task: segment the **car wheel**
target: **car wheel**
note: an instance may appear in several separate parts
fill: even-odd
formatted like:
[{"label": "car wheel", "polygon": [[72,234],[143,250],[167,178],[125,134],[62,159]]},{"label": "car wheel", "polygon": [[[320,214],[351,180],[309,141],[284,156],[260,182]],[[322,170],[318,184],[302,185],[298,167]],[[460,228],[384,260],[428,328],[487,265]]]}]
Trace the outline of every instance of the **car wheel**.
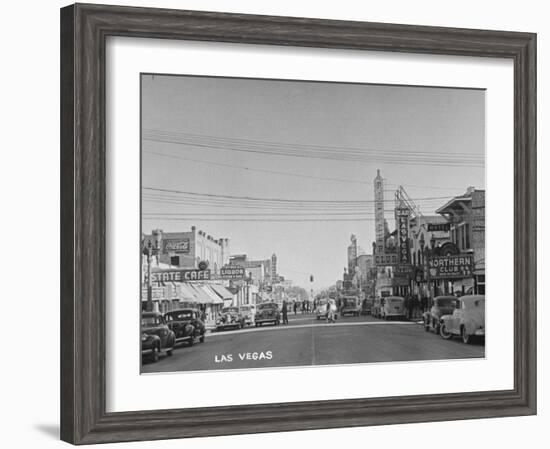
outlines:
[{"label": "car wheel", "polygon": [[472,341],[472,336],[469,334],[468,333],[464,325],[461,330],[461,334],[463,343],[466,344],[470,344]]},{"label": "car wheel", "polygon": [[446,340],[448,340],[452,338],[452,333],[447,330],[445,323],[441,323],[441,324],[439,327],[439,332],[442,338]]},{"label": "car wheel", "polygon": [[155,363],[156,362],[158,362],[159,358],[159,348],[156,346],[155,346],[151,355],[151,361]]},{"label": "car wheel", "polygon": [[173,354],[173,348],[169,349],[166,352],[167,356],[172,356]]},{"label": "car wheel", "polygon": [[189,346],[193,346],[194,344],[194,336],[192,335],[189,340]]},{"label": "car wheel", "polygon": [[201,343],[204,343],[205,339],[205,335],[204,334],[199,338],[199,342]]}]

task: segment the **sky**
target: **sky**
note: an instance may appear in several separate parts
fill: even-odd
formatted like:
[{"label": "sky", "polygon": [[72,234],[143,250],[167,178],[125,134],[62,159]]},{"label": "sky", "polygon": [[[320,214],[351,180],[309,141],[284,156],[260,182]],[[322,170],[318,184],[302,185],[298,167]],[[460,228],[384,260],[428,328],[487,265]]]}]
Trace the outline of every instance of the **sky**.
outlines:
[{"label": "sky", "polygon": [[252,259],[265,259],[277,253],[279,273],[303,287],[316,289],[328,287],[340,279],[347,262],[347,247],[352,233],[357,236],[359,246],[370,254],[374,237],[373,180],[379,168],[386,181],[386,217],[392,226],[393,193],[397,185],[402,185],[424,214],[431,214],[452,197],[464,193],[467,187],[485,188],[485,90],[341,83],[142,74],[142,230],[147,233],[158,228],[168,232],[189,230],[193,225],[216,238],[229,238],[231,254],[246,254]]}]

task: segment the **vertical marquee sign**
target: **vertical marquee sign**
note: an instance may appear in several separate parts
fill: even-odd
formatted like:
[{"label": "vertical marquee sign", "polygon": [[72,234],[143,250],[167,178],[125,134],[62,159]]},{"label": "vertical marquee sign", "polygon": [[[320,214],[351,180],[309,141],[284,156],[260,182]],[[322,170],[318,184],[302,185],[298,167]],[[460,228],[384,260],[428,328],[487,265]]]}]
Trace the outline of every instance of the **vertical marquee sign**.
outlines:
[{"label": "vertical marquee sign", "polygon": [[398,259],[401,264],[410,264],[409,239],[409,209],[405,208],[400,208],[396,210],[397,214],[398,245]]}]

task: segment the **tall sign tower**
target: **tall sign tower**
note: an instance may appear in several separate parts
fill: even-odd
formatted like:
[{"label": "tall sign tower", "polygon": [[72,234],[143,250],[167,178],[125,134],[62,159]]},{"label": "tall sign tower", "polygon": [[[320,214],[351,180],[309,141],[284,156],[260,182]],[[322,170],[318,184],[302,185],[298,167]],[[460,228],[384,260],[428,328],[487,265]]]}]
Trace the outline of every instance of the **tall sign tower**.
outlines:
[{"label": "tall sign tower", "polygon": [[385,229],[384,210],[384,181],[378,168],[376,177],[374,180],[374,184],[375,226],[376,248],[376,254],[383,254],[384,252]]}]

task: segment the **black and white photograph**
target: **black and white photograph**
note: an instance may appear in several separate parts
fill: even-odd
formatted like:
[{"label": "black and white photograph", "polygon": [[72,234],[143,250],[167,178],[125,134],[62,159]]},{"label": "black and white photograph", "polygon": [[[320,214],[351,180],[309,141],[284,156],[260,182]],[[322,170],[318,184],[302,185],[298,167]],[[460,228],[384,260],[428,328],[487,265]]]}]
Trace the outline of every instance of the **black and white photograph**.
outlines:
[{"label": "black and white photograph", "polygon": [[141,373],[246,369],[485,358],[485,91],[481,89],[179,75],[145,73],[141,75]]}]

